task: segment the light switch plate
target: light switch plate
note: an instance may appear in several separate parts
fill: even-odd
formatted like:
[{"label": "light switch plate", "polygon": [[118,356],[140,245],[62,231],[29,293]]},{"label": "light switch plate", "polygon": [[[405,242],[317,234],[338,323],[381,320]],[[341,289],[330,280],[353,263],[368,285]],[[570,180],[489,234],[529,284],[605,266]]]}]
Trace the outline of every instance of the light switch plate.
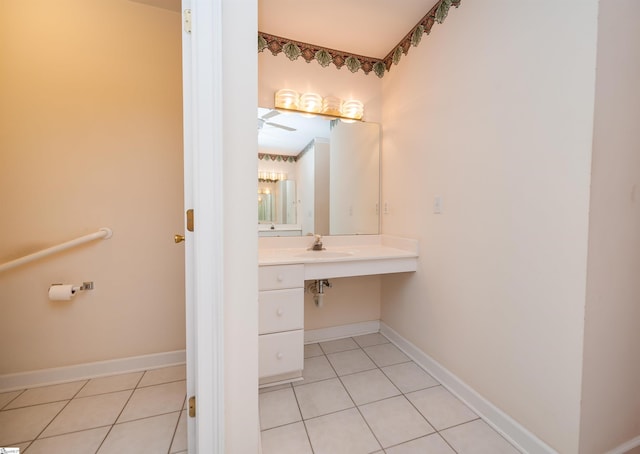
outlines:
[{"label": "light switch plate", "polygon": [[436,214],[442,214],[443,206],[443,201],[441,196],[437,196],[434,198],[433,207],[433,213]]}]

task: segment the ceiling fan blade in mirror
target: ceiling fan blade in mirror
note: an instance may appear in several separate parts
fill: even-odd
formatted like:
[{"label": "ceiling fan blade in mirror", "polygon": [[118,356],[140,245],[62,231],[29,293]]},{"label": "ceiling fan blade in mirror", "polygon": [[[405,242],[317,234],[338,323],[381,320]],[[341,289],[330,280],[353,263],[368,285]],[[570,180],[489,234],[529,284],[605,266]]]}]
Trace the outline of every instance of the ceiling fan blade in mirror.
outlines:
[{"label": "ceiling fan blade in mirror", "polygon": [[274,109],[262,116],[262,118],[266,120],[276,116],[281,114],[280,113],[280,112]]},{"label": "ceiling fan blade in mirror", "polygon": [[267,125],[282,129],[289,131],[295,131],[298,129],[287,126],[275,123],[269,122],[265,122]]}]

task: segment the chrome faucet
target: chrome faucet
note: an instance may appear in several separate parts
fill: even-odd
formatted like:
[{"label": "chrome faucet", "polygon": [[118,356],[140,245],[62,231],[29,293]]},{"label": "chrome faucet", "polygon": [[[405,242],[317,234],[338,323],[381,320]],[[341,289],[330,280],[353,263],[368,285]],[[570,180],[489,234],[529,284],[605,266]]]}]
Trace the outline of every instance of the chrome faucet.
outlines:
[{"label": "chrome faucet", "polygon": [[311,248],[310,249],[314,251],[319,251],[323,250],[322,236],[318,234],[315,235],[314,243],[313,243]]}]

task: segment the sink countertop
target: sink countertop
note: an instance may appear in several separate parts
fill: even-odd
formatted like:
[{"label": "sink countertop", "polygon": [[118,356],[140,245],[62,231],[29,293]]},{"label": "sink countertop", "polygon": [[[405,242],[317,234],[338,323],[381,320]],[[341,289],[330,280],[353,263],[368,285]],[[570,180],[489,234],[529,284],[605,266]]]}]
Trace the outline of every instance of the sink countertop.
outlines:
[{"label": "sink countertop", "polygon": [[277,238],[260,238],[259,243],[259,265],[277,265],[300,264],[305,265],[305,279],[314,279],[334,277],[342,277],[412,271],[417,269],[417,240],[394,237],[383,235],[323,237],[324,251],[310,251],[309,248],[313,242],[313,237]]},{"label": "sink countertop", "polygon": [[[306,248],[279,248],[259,249],[259,265],[273,265],[305,263],[351,261],[403,258],[408,257],[417,257],[417,254],[410,251],[379,245],[371,245],[369,246],[345,247],[334,247],[328,248],[322,251],[311,251]],[[337,256],[330,253],[349,254]]]}]

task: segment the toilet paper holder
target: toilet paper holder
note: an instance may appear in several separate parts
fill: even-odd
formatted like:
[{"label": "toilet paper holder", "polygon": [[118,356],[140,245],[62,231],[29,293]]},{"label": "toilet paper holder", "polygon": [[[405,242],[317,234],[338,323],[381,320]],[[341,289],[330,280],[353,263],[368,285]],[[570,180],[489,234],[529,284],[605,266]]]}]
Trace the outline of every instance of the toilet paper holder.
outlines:
[{"label": "toilet paper holder", "polygon": [[86,290],[92,290],[94,289],[94,285],[93,281],[88,281],[90,282],[83,282],[83,283],[79,290],[83,291]]},{"label": "toilet paper holder", "polygon": [[[74,291],[94,290],[94,285],[93,281],[87,281],[89,282],[85,282],[80,286],[73,286]],[[65,285],[61,283],[54,283],[56,284],[51,284],[51,286],[61,285]]]}]

